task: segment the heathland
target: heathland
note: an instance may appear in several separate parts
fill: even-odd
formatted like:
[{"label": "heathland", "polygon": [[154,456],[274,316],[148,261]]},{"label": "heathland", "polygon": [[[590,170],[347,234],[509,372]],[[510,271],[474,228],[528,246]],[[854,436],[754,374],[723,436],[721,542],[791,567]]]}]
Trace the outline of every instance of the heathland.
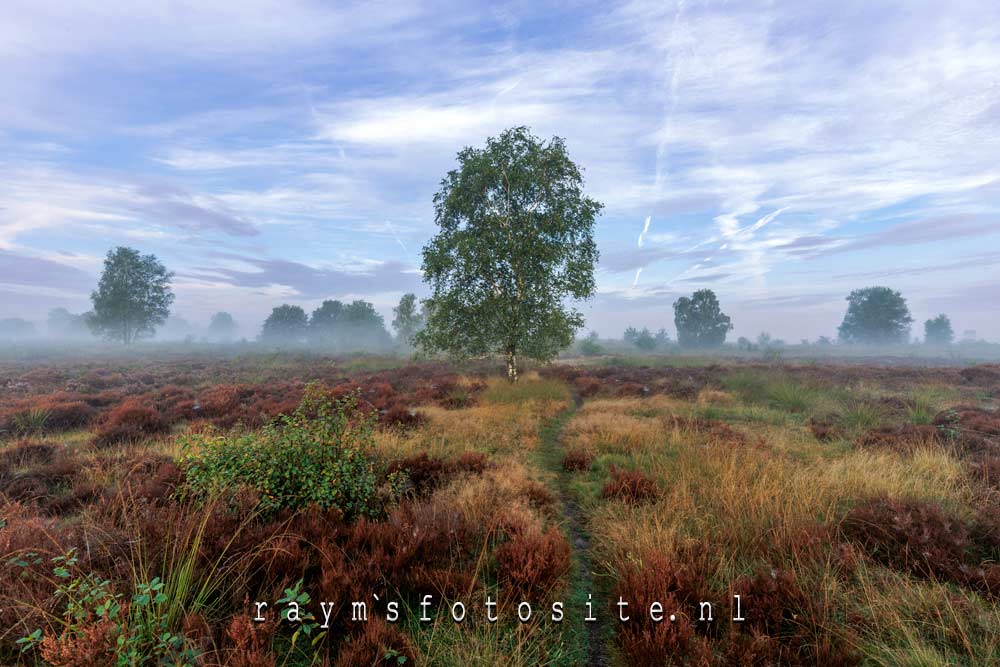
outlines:
[{"label": "heathland", "polygon": [[[0,368],[0,663],[35,665],[493,665],[997,665],[1000,657],[1000,366],[784,360],[727,358],[570,359],[529,370],[513,385],[488,366],[378,358],[337,359],[285,353],[219,357],[209,355],[5,361]],[[736,594],[744,622],[732,622]]]}]

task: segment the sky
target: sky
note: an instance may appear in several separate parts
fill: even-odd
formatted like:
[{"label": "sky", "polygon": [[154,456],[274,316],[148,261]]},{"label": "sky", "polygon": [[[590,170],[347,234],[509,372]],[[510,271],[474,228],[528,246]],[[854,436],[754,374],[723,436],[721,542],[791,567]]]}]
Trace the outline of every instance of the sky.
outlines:
[{"label": "sky", "polygon": [[175,313],[203,326],[215,311],[229,311],[250,337],[273,306],[287,302],[313,309],[325,298],[370,300],[387,317],[403,292],[427,293],[420,274],[420,249],[435,233],[432,197],[463,146],[479,146],[508,127],[527,124],[538,137],[562,136],[585,176],[587,193],[606,205],[595,229],[600,255],[595,298],[580,305],[589,329],[616,338],[627,325],[673,330],[672,303],[680,296],[711,287],[734,322],[733,338],[767,332],[790,341],[835,335],[851,289],[880,284],[900,290],[907,299],[919,335],[924,319],[947,312],[957,333],[1000,339],[1000,2],[810,2],[340,3],[287,0],[116,2],[6,0],[0,14],[0,316],[42,321],[51,307],[86,311],[107,250],[123,244],[157,255],[174,273]]}]

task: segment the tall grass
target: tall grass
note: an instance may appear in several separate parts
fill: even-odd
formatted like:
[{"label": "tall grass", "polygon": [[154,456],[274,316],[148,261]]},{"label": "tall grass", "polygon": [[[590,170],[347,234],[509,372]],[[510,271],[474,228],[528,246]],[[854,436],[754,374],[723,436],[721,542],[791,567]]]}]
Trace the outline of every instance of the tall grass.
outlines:
[{"label": "tall grass", "polygon": [[859,432],[873,428],[879,425],[885,417],[884,410],[878,405],[870,401],[859,400],[849,397],[843,404],[842,413],[842,422],[847,429],[853,432]]},{"label": "tall grass", "polygon": [[484,403],[503,405],[526,403],[532,401],[566,403],[570,397],[570,392],[565,384],[557,380],[543,379],[534,374],[528,374],[515,383],[511,383],[503,380],[491,379],[482,394],[482,399]]},{"label": "tall grass", "polygon": [[19,435],[36,435],[40,434],[44,431],[51,414],[50,411],[44,409],[30,408],[15,413],[11,418],[11,425],[14,432]]},{"label": "tall grass", "polygon": [[776,409],[798,414],[808,412],[825,398],[821,390],[805,383],[797,381],[782,373],[770,371],[740,370],[727,374],[723,379],[724,385],[746,403],[763,404]]}]

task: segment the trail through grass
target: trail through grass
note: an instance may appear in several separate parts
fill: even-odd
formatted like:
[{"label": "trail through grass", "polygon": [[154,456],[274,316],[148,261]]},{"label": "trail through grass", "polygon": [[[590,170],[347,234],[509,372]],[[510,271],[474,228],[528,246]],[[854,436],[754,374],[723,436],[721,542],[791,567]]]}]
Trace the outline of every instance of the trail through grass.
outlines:
[{"label": "trail through grass", "polygon": [[[539,430],[539,445],[536,456],[541,466],[551,473],[563,507],[567,531],[573,554],[569,599],[565,600],[567,609],[584,610],[590,593],[595,601],[600,598],[593,574],[593,560],[590,548],[590,540],[579,504],[570,487],[570,476],[562,467],[562,460],[565,453],[561,437],[563,429],[581,403],[578,395],[571,406],[554,416],[543,421]],[[611,631],[603,614],[597,613],[597,622],[585,622],[586,613],[568,614],[564,632],[564,640],[568,647],[567,655],[575,659],[574,664],[585,664],[593,666],[610,665],[607,649]]]}]

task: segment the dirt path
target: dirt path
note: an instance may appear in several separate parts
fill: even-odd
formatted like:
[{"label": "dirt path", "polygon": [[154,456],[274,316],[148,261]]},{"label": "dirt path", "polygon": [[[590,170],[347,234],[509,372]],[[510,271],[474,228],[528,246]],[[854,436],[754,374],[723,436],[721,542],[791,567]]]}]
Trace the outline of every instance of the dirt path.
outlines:
[{"label": "dirt path", "polygon": [[[574,394],[574,404],[554,417],[543,423],[540,428],[540,453],[543,466],[553,474],[565,516],[573,555],[573,571],[571,575],[572,600],[567,602],[567,618],[573,618],[583,625],[582,638],[586,645],[587,665],[603,667],[611,664],[607,650],[607,642],[610,632],[606,611],[597,602],[598,596],[594,580],[590,540],[579,504],[570,487],[570,475],[562,467],[562,460],[565,452],[561,437],[563,428],[582,404],[582,398]],[[585,622],[587,593],[594,594],[594,615],[598,621]]]}]

